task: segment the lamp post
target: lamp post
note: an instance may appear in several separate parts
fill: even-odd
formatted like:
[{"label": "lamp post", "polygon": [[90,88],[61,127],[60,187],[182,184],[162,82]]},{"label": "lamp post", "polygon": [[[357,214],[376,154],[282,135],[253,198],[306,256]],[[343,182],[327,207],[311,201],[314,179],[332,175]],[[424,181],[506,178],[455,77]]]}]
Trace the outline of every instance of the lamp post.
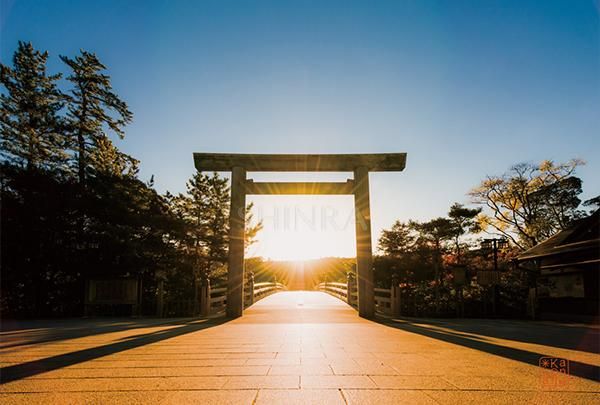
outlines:
[{"label": "lamp post", "polygon": [[[498,269],[498,251],[508,245],[507,239],[503,238],[490,238],[488,239],[483,239],[481,243],[481,248],[489,251],[491,249],[493,254],[494,272],[494,280],[496,280]],[[497,283],[494,281],[492,285],[492,308],[493,314],[495,317],[496,313],[497,289]]]},{"label": "lamp post", "polygon": [[508,245],[508,241],[504,238],[492,238],[488,239],[483,239],[481,243],[481,247],[487,250],[491,249],[493,251],[494,267],[494,271],[498,271],[498,266],[497,262],[498,258],[498,250],[503,248]]}]

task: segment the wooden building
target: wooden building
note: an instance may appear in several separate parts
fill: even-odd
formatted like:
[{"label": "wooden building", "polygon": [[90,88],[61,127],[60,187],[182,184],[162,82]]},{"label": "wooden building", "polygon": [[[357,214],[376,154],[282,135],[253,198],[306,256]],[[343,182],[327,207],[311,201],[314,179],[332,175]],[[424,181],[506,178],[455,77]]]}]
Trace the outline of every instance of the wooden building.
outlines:
[{"label": "wooden building", "polygon": [[535,285],[530,291],[530,308],[532,316],[542,319],[552,319],[566,321],[598,321],[600,302],[599,295],[600,277],[600,209],[588,217],[574,222],[572,226],[521,254],[517,259],[520,268],[532,271],[535,276]]}]

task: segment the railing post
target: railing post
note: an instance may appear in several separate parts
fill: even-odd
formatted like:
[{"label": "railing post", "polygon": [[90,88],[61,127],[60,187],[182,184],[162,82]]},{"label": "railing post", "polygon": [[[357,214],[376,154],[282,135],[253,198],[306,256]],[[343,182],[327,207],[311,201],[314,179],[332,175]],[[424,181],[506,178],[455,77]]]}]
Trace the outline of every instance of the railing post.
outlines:
[{"label": "railing post", "polygon": [[391,304],[391,310],[393,317],[397,317],[401,316],[401,292],[398,277],[394,274],[392,277],[392,283],[390,292]]},{"label": "railing post", "polygon": [[356,279],[353,272],[349,271],[347,275],[347,303],[351,306],[355,305],[354,304],[353,293],[356,289]]},{"label": "railing post", "polygon": [[249,299],[248,306],[249,306],[253,305],[254,301],[254,273],[249,271],[248,276],[248,286],[247,286],[249,293]]},{"label": "railing post", "polygon": [[200,296],[200,316],[206,316],[210,315],[211,309],[211,294],[210,281],[208,277],[203,277],[201,281]]}]

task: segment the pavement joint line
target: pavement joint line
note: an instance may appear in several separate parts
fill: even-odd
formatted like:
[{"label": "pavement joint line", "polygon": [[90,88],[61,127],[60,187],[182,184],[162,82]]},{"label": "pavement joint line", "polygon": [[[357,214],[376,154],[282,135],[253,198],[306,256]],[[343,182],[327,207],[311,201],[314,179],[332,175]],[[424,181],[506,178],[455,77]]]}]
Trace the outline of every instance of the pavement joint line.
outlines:
[{"label": "pavement joint line", "polygon": [[443,376],[442,377],[438,377],[450,385],[456,387],[458,389],[460,389],[457,385],[453,383]]},{"label": "pavement joint line", "polygon": [[373,383],[377,388],[378,386],[378,385],[374,379],[373,379],[371,375],[367,375],[367,376],[372,383],[373,381]]},{"label": "pavement joint line", "polygon": [[440,404],[442,403],[440,402],[432,396],[431,395],[431,394],[427,392],[423,392],[424,395],[435,402],[435,403]]},{"label": "pavement joint line", "polygon": [[338,390],[343,400],[346,405],[349,403],[348,400],[344,394],[344,389],[340,388]]}]

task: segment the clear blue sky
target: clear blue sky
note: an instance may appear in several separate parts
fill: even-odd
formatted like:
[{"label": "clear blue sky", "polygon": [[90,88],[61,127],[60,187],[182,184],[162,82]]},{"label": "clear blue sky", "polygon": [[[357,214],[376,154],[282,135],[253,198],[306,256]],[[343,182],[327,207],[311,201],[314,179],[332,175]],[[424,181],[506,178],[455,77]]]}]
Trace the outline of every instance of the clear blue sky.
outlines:
[{"label": "clear blue sky", "polygon": [[[408,152],[406,172],[371,175],[374,235],[397,219],[426,219],[445,214],[452,201],[467,202],[466,192],[488,174],[500,174],[516,162],[549,159],[564,161],[577,156],[589,164],[577,172],[584,181],[584,198],[600,194],[600,31],[598,3],[592,0],[556,1],[392,1],[388,2],[314,1],[2,1],[0,56],[7,64],[19,40],[32,41],[37,48],[51,52],[50,70],[62,70],[58,54],[73,55],[81,48],[95,52],[109,68],[116,91],[128,102],[135,115],[124,141],[116,142],[122,149],[140,159],[143,179],[154,174],[158,190],[183,191],[186,179],[193,174],[192,151],[284,153]],[[260,201],[256,202],[264,208],[273,203]]]}]

